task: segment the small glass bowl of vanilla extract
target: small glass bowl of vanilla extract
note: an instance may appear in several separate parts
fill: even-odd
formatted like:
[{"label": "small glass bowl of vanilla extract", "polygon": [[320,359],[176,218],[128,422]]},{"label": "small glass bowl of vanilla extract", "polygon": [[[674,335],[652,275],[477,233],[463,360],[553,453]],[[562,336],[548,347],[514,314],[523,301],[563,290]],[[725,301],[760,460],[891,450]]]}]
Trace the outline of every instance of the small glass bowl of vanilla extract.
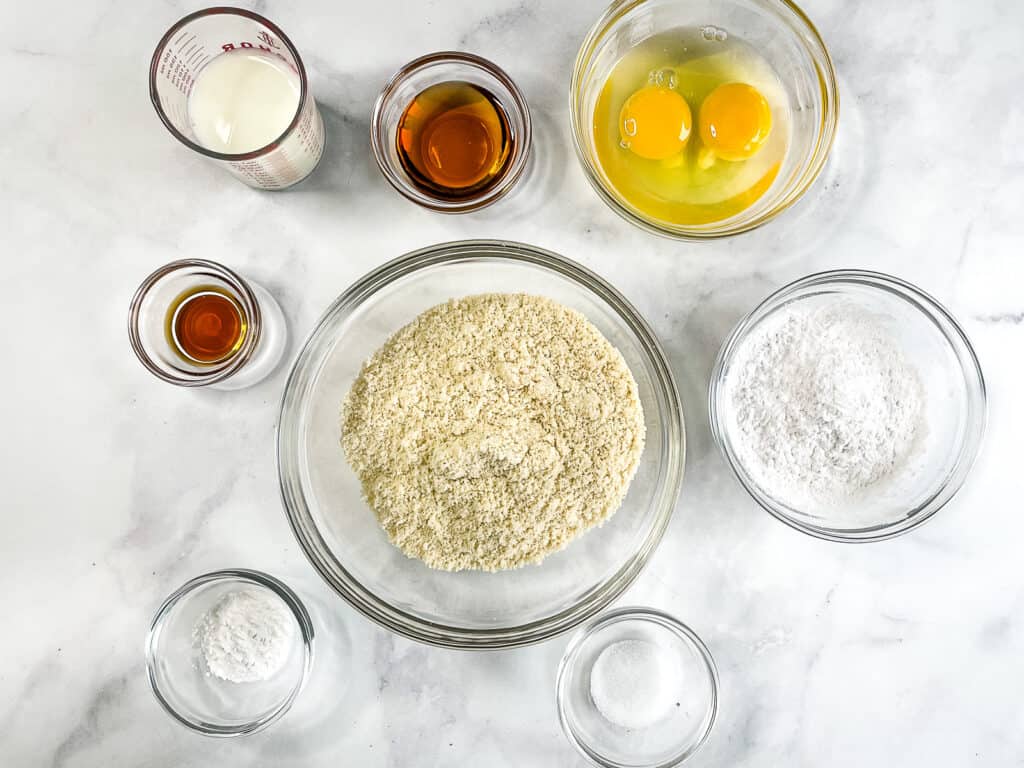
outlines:
[{"label": "small glass bowl of vanilla extract", "polygon": [[169,263],[150,274],[138,288],[130,303],[128,325],[131,346],[141,363],[158,378],[176,385],[231,390],[245,388],[262,380],[274,370],[283,355],[287,337],[284,315],[273,296],[263,287],[216,262],[199,259],[187,259]]},{"label": "small glass bowl of vanilla extract", "polygon": [[387,82],[376,102],[371,123],[371,142],[378,166],[389,183],[405,197],[422,206],[444,213],[460,213],[478,210],[505,196],[522,176],[528,164],[531,142],[531,120],[526,100],[517,86],[503,70],[486,59],[467,53],[441,52],[420,57],[406,65]]}]

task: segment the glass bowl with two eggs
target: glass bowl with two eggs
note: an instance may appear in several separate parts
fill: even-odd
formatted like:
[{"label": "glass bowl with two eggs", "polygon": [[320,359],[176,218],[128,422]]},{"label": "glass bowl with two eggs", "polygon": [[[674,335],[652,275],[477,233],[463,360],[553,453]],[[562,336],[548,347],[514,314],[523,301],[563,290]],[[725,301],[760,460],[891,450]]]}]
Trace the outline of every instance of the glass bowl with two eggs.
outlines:
[{"label": "glass bowl with two eggs", "polygon": [[839,107],[838,87],[828,51],[813,24],[799,8],[784,0],[622,0],[612,4],[591,29],[577,56],[571,83],[570,105],[574,145],[585,174],[602,199],[624,218],[650,232],[681,239],[707,239],[743,233],[772,219],[801,197],[823,169],[836,133]]}]

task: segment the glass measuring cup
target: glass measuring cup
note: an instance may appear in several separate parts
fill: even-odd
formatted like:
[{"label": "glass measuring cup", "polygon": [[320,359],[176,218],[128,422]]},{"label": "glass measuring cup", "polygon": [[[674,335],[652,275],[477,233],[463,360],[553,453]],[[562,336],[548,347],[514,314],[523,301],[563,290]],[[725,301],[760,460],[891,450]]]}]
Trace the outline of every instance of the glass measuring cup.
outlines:
[{"label": "glass measuring cup", "polygon": [[[300,57],[292,43],[276,25],[258,14],[239,8],[216,7],[201,10],[186,16],[171,27],[159,42],[151,60],[149,79],[151,100],[161,120],[174,137],[194,151],[215,161],[249,186],[270,190],[284,189],[302,180],[314,170],[323,152],[325,135],[322,119],[309,89],[307,75]],[[189,118],[188,100],[200,71],[217,56],[236,51],[249,51],[279,58],[299,77],[300,93],[295,115],[282,135],[261,148],[238,154],[227,154],[209,149],[199,144]]]},{"label": "glass measuring cup", "polygon": [[[166,264],[148,276],[138,288],[129,307],[128,328],[131,345],[140,362],[155,376],[174,385],[225,390],[237,390],[256,384],[270,374],[281,360],[287,342],[287,328],[283,313],[273,296],[262,286],[215,262],[199,259],[184,259]],[[174,308],[203,292],[216,292],[229,298],[241,317],[245,330],[238,348],[226,357],[211,363],[202,363],[184,356],[174,334]]]}]

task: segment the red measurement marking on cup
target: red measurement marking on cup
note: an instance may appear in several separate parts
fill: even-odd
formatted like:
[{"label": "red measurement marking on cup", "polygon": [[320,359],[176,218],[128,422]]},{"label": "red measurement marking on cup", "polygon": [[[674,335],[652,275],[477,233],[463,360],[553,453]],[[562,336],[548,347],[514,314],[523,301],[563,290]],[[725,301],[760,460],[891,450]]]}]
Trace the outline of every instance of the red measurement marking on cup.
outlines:
[{"label": "red measurement marking on cup", "polygon": [[294,73],[298,74],[298,70],[293,60],[267,45],[260,43],[254,43],[247,41],[242,41],[237,43],[229,42],[221,44],[222,51],[227,52],[238,50],[257,50],[274,55],[287,64]]},{"label": "red measurement marking on cup", "polygon": [[270,35],[265,31],[260,31],[257,37],[268,45],[275,49],[280,47],[276,40]]},{"label": "red measurement marking on cup", "polygon": [[205,50],[197,41],[197,35],[183,31],[168,47],[162,55],[159,69],[159,73],[178,90],[187,95],[191,90],[195,76],[200,67],[195,66],[198,60],[197,55],[201,57]]}]

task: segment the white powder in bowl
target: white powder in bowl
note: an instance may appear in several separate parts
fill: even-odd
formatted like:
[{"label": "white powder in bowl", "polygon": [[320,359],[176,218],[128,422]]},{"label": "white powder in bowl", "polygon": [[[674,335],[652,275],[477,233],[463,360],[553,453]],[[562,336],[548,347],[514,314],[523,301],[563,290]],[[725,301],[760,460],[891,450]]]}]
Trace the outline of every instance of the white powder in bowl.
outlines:
[{"label": "white powder in bowl", "polygon": [[795,301],[761,322],[737,348],[725,392],[735,431],[734,443],[739,459],[757,484],[775,498],[798,510],[847,503],[901,470],[925,433],[923,388],[917,371],[909,364],[885,319],[853,302],[841,300],[826,307]]},{"label": "white powder in bowl", "polygon": [[591,697],[598,711],[610,722],[630,730],[648,728],[667,716],[677,702],[681,675],[676,658],[656,643],[644,640],[632,639],[612,643],[601,652],[591,670],[590,685]]},{"label": "white powder in bowl", "polygon": [[265,591],[252,589],[242,589],[225,594],[199,619],[194,630],[194,636],[205,662],[207,674],[229,682],[239,683],[267,680],[284,667],[295,641],[296,623],[294,616],[279,598]]}]

